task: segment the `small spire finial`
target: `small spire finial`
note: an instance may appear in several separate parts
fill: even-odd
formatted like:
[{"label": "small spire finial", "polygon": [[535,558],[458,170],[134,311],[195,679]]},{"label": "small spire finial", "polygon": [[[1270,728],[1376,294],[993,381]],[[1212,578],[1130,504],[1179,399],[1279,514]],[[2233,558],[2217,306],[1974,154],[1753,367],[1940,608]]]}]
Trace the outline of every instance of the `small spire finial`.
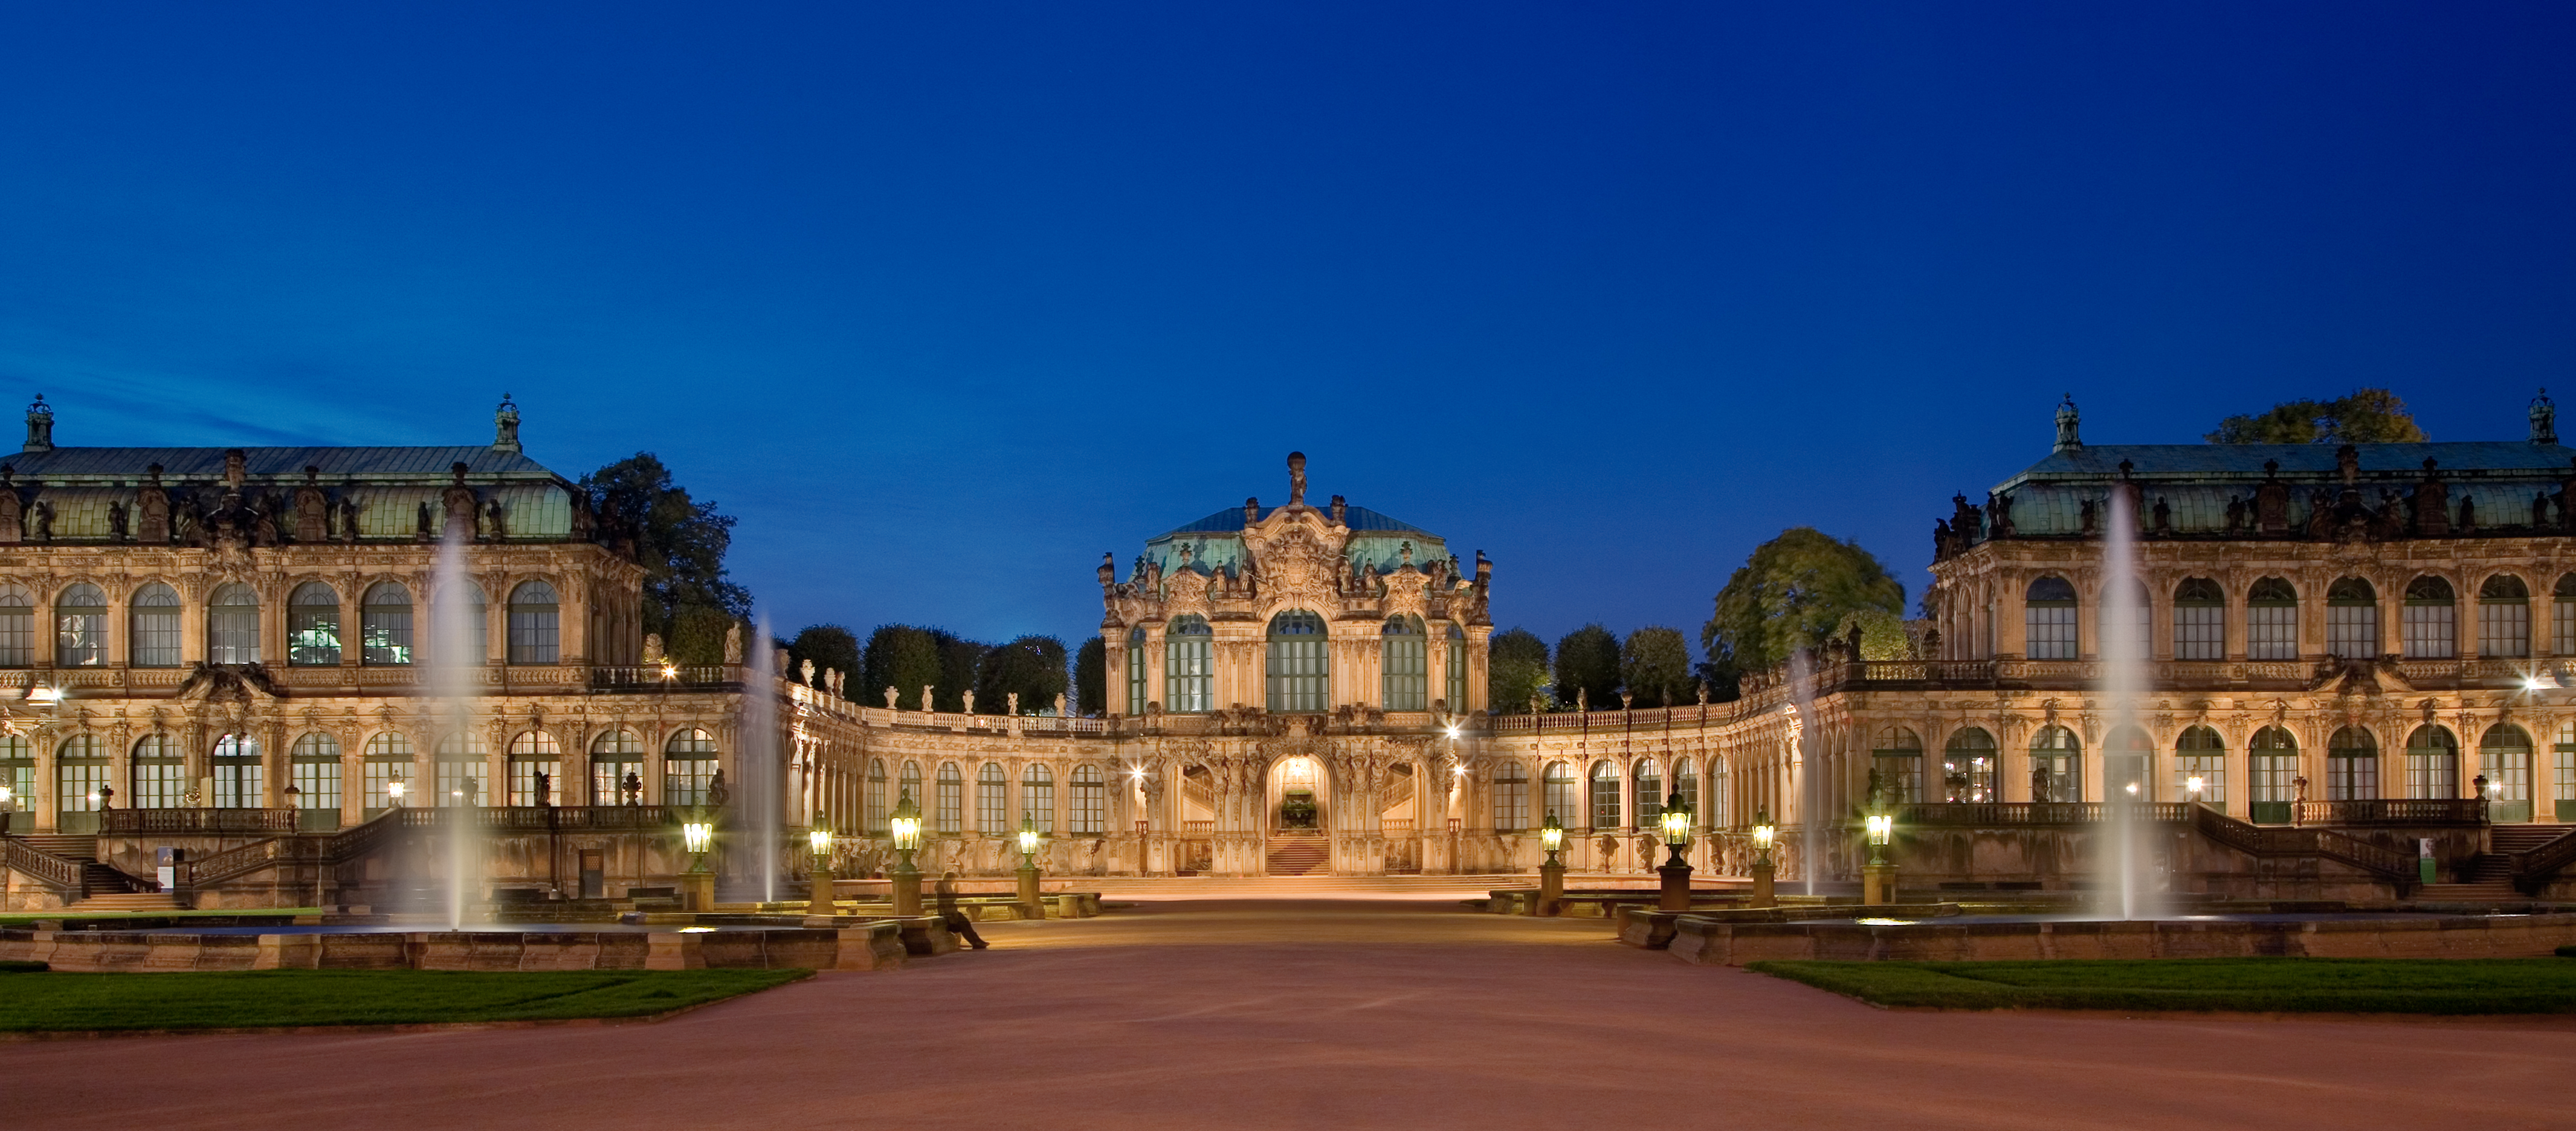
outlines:
[{"label": "small spire finial", "polygon": [[510,393],[506,392],[495,413],[496,438],[493,446],[496,450],[516,453],[522,451],[519,435],[520,415]]},{"label": "small spire finial", "polygon": [[54,417],[53,409],[45,403],[43,395],[39,392],[29,407],[26,417],[27,435],[23,450],[27,452],[44,452],[53,450],[52,429]]},{"label": "small spire finial", "polygon": [[2545,387],[2541,387],[2531,403],[2528,412],[2530,427],[2529,442],[2536,444],[2556,444],[2558,440],[2554,425],[2554,402],[2547,396]]},{"label": "small spire finial", "polygon": [[2057,435],[2053,450],[2059,453],[2083,448],[2079,433],[2080,414],[2070,392],[2065,394],[2056,413]]}]

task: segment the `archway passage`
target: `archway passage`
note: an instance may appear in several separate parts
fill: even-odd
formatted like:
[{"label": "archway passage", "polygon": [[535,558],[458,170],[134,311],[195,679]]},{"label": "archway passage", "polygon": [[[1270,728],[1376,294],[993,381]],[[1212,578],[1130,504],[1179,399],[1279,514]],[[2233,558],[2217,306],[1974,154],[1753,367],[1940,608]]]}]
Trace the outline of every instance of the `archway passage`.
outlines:
[{"label": "archway passage", "polygon": [[1328,799],[1323,767],[1311,756],[1299,754],[1282,758],[1273,766],[1268,783],[1266,812],[1268,827],[1265,848],[1265,873],[1272,876],[1298,876],[1327,874],[1330,870]]}]

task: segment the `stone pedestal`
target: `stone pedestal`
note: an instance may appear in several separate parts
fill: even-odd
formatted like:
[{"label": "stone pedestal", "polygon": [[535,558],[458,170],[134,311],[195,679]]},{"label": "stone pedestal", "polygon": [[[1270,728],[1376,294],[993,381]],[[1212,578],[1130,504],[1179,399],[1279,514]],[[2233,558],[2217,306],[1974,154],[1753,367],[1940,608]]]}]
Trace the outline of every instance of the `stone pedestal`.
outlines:
[{"label": "stone pedestal", "polygon": [[1891,863],[1870,863],[1863,867],[1863,903],[1872,905],[1889,904],[1896,902],[1896,866]]},{"label": "stone pedestal", "polygon": [[1690,910],[1692,897],[1691,880],[1693,869],[1686,864],[1669,864],[1658,867],[1657,871],[1660,878],[1659,910],[1677,912]]},{"label": "stone pedestal", "polygon": [[1774,887],[1775,865],[1766,857],[1755,862],[1751,869],[1753,885],[1751,898],[1747,906],[1761,908],[1776,906]]},{"label": "stone pedestal", "polygon": [[1540,878],[1540,891],[1532,910],[1532,914],[1543,916],[1554,915],[1564,896],[1564,878],[1565,866],[1561,863],[1542,863],[1539,868]]},{"label": "stone pedestal", "polygon": [[834,885],[834,875],[827,863],[818,857],[810,872],[811,887],[808,914],[818,916],[831,916],[836,914],[836,897]]},{"label": "stone pedestal", "polygon": [[696,912],[712,912],[715,908],[715,874],[707,871],[693,871],[681,874],[679,887],[683,910]]},{"label": "stone pedestal", "polygon": [[1038,869],[1032,865],[1024,865],[1017,870],[1017,897],[1024,910],[1025,918],[1042,920],[1045,916]]},{"label": "stone pedestal", "polygon": [[907,864],[899,866],[889,873],[892,909],[895,916],[914,917],[922,915],[921,884],[921,873],[917,868]]}]

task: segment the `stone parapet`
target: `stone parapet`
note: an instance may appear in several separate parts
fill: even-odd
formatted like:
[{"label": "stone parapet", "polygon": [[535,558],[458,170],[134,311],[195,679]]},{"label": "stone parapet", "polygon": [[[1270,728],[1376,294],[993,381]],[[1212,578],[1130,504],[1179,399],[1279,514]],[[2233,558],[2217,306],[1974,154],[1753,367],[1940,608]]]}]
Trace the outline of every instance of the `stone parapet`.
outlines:
[{"label": "stone parapet", "polygon": [[2504,917],[2445,917],[2286,921],[2100,921],[1868,924],[1737,924],[1695,914],[1676,917],[1668,950],[1678,958],[1700,965],[1743,965],[1750,962],[1793,960],[1883,961],[1946,961],[2251,957],[2389,958],[2506,958],[2547,956],[2576,941],[2576,913]]}]

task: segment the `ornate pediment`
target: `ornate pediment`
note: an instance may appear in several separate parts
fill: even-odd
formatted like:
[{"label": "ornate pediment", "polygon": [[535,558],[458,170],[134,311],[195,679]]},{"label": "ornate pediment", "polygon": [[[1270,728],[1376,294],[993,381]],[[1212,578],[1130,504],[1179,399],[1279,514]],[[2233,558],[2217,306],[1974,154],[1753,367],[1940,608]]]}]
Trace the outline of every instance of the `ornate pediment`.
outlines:
[{"label": "ornate pediment", "polygon": [[1335,582],[1344,537],[1334,534],[1317,513],[1309,508],[1281,508],[1260,524],[1245,531],[1243,537],[1257,578],[1259,611],[1263,620],[1291,608],[1302,608],[1328,615],[1338,601]]}]

